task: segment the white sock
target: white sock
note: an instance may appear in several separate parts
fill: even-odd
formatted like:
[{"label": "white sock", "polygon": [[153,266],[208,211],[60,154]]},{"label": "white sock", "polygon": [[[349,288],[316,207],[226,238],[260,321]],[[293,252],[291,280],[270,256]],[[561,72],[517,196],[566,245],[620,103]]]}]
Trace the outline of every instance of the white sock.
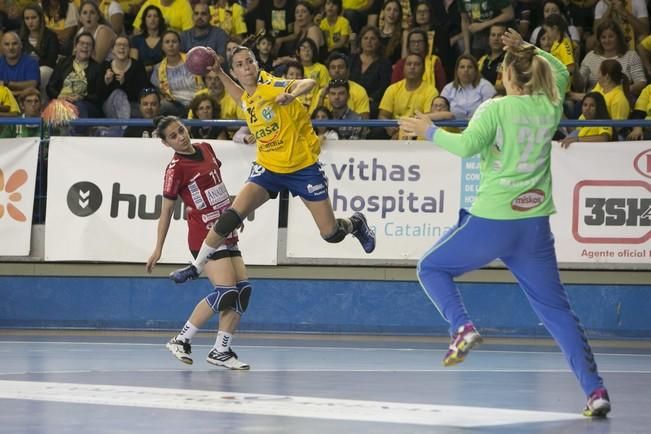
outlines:
[{"label": "white sock", "polygon": [[205,241],[204,241],[196,258],[192,264],[200,275],[204,266],[208,260],[208,257],[218,249],[208,246]]},{"label": "white sock", "polygon": [[227,332],[219,330],[214,347],[218,352],[226,352],[229,350],[231,342],[233,335]]},{"label": "white sock", "polygon": [[193,337],[199,330],[199,329],[188,321],[183,328],[176,338],[178,340],[184,341],[186,340],[190,341]]}]

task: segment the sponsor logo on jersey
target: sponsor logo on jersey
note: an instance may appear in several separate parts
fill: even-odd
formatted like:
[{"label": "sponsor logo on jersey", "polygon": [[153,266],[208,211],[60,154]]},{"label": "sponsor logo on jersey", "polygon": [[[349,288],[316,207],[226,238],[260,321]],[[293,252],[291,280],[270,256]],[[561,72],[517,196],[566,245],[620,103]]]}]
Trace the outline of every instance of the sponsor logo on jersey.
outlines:
[{"label": "sponsor logo on jersey", "polygon": [[325,189],[325,188],[324,184],[321,183],[316,185],[309,184],[307,185],[307,189],[308,193],[313,193],[321,191]]},{"label": "sponsor logo on jersey", "polygon": [[230,199],[229,195],[225,186],[222,182],[221,184],[216,185],[205,190],[205,194],[207,198],[210,205],[213,206],[226,202],[228,203]]},{"label": "sponsor logo on jersey", "polygon": [[[270,125],[261,128],[255,131],[255,135],[256,139],[260,140],[264,143],[266,143],[275,140],[278,134],[280,128],[277,122],[275,122]],[[266,139],[262,141],[261,139]]]},{"label": "sponsor logo on jersey", "polygon": [[536,207],[543,203],[545,197],[545,193],[541,190],[537,189],[533,189],[523,193],[513,200],[511,204],[512,209],[516,211],[527,211]]},{"label": "sponsor logo on jersey", "polygon": [[271,107],[264,107],[261,112],[264,119],[268,121],[269,121],[273,118],[274,114],[273,111]]}]

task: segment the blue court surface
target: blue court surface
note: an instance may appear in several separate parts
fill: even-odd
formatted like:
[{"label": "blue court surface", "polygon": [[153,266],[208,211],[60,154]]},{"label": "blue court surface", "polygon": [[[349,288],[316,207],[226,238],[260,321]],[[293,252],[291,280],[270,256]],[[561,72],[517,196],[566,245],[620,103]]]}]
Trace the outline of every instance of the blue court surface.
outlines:
[{"label": "blue court surface", "polygon": [[492,339],[485,334],[486,343],[474,351],[463,364],[448,369],[440,365],[448,340],[440,338],[316,335],[300,334],[274,335],[240,334],[233,345],[241,360],[251,364],[251,371],[229,371],[208,365],[204,360],[214,340],[210,333],[201,333],[193,342],[194,365],[188,366],[177,361],[163,346],[173,333],[124,332],[36,331],[0,330],[0,433],[297,433],[308,434],[331,433],[649,433],[651,424],[651,343],[640,341],[593,341],[597,361],[613,401],[613,411],[607,420],[591,420],[580,415],[585,399],[558,348],[547,340]]}]

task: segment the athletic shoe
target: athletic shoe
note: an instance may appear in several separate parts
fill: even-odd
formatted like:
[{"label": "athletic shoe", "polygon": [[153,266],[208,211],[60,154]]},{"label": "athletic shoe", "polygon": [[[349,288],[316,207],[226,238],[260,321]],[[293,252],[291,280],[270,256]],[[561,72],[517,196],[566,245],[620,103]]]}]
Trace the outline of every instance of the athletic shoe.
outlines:
[{"label": "athletic shoe", "polygon": [[600,387],[593,391],[589,397],[585,408],[583,411],[583,415],[589,417],[605,418],[611,409],[611,406],[608,393],[604,387]]},{"label": "athletic shoe", "polygon": [[359,212],[355,212],[350,218],[353,225],[352,235],[358,239],[363,248],[366,253],[370,253],[374,251],[376,244],[375,232],[368,226],[365,216]]},{"label": "athletic shoe", "polygon": [[191,345],[189,340],[182,341],[177,339],[174,337],[167,342],[166,347],[177,359],[184,363],[189,365],[193,364],[193,360],[190,356],[191,352]]},{"label": "athletic shoe", "polygon": [[451,366],[463,362],[463,361],[471,349],[484,341],[472,323],[467,323],[459,328],[456,334],[452,335],[452,340],[448,350],[443,360],[443,366]]},{"label": "athletic shoe", "polygon": [[191,264],[187,266],[177,270],[170,273],[169,278],[173,281],[178,284],[186,282],[188,280],[193,280],[198,279],[199,275],[197,270],[194,265]]},{"label": "athletic shoe", "polygon": [[229,369],[236,370],[250,370],[250,365],[244,363],[238,360],[237,354],[229,348],[228,352],[218,352],[214,347],[208,355],[206,361],[212,365],[225,367]]}]

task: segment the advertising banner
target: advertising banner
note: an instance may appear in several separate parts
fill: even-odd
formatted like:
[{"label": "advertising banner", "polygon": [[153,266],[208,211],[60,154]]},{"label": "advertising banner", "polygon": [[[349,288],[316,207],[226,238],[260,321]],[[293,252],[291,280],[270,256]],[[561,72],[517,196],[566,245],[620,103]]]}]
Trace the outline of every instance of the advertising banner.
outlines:
[{"label": "advertising banner", "polygon": [[[75,260],[86,261],[145,262],[155,247],[158,219],[160,215],[164,172],[173,155],[173,151],[163,145],[159,139],[78,137],[53,137],[50,142],[45,247],[45,259],[51,261]],[[269,201],[245,221],[245,229],[240,235],[240,247],[247,264],[273,265],[277,263],[278,201]],[[230,196],[236,195],[248,176],[255,153],[255,147],[235,144],[229,141],[209,141],[222,163],[221,171]],[[187,243],[187,227],[184,206],[179,199],[174,213],[160,263],[187,263],[191,258]]]},{"label": "advertising banner", "polygon": [[329,141],[323,146],[320,158],[329,181],[329,191],[336,217],[348,217],[356,211],[364,212],[370,225],[375,228],[377,236],[377,249],[369,256],[363,251],[357,240],[351,237],[338,244],[330,244],[323,241],[311,215],[300,199],[290,199],[288,221],[287,256],[291,258],[363,258],[392,260],[417,259],[433,245],[457,219],[461,195],[462,160],[425,142],[373,141]]},{"label": "advertising banner", "polygon": [[552,153],[552,165],[554,180],[554,196],[557,212],[551,219],[556,241],[557,254],[559,262],[569,262],[651,264],[651,141],[632,142],[602,143],[574,143],[565,151],[555,144]]},{"label": "advertising banner", "polygon": [[39,138],[0,139],[0,256],[28,256],[30,252],[30,246],[32,218],[37,170]]}]

